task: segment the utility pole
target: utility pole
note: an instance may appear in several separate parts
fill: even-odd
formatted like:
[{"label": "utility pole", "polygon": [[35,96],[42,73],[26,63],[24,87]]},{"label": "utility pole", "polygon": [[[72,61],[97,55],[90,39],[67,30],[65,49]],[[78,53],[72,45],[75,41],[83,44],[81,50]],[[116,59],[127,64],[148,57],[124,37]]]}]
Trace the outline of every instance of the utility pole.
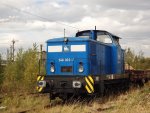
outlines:
[{"label": "utility pole", "polygon": [[66,32],[64,28],[64,39],[65,37],[65,32]]},{"label": "utility pole", "polygon": [[42,61],[42,50],[43,46],[44,45],[40,44],[40,58]]},{"label": "utility pole", "polygon": [[10,47],[10,60],[12,60],[12,63],[15,59],[15,43],[19,40],[14,40],[14,39],[10,42],[12,42],[12,45]]},{"label": "utility pole", "polygon": [[10,59],[10,53],[8,48],[7,50],[7,61],[11,60]]},{"label": "utility pole", "polygon": [[14,46],[15,44],[15,40],[13,38],[12,43],[12,61],[14,61],[14,57],[15,55],[14,54],[15,50]]},{"label": "utility pole", "polygon": [[40,45],[40,50],[39,54],[40,52],[39,63],[39,76],[41,74],[41,70],[42,60],[42,49],[43,45],[41,43]]},{"label": "utility pole", "polygon": [[13,57],[12,52],[12,45],[10,45],[10,60],[11,62],[13,58],[11,57]]}]

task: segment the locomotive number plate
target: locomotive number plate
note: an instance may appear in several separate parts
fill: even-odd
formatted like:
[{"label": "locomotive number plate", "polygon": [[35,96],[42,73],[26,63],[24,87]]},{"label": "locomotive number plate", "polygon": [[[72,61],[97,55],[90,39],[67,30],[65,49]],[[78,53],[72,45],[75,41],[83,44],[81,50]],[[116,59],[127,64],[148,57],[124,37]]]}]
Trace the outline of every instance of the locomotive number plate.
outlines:
[{"label": "locomotive number plate", "polygon": [[74,58],[59,58],[59,60],[58,58],[59,62],[73,62],[74,60]]}]

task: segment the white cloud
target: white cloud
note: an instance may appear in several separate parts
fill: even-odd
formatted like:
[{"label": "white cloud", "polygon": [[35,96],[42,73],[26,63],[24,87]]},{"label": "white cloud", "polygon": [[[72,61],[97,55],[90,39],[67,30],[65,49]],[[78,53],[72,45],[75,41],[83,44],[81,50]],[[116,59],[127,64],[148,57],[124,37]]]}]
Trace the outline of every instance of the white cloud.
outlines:
[{"label": "white cloud", "polygon": [[[150,11],[150,1],[146,0],[135,0],[132,3],[131,0],[119,1],[121,0],[61,0],[20,0],[6,0],[1,2],[5,4],[0,4],[0,31],[1,35],[0,39],[5,39],[11,40],[10,37],[16,37],[16,39],[20,40],[16,45],[27,47],[31,46],[33,42],[45,42],[48,38],[57,37],[62,37],[64,27],[66,30],[66,35],[72,36],[76,33],[77,29],[72,28],[64,25],[64,24],[71,25],[77,27],[81,30],[88,29],[94,29],[94,26],[97,26],[97,29],[107,30],[113,33],[122,37],[121,44],[125,47],[131,47],[136,51],[143,50],[146,56],[150,56],[150,51],[147,50],[150,49]],[[1,43],[6,42],[3,40],[1,40]],[[24,12],[29,12],[28,14]],[[2,44],[0,46],[2,49]],[[13,8],[16,7],[17,9]]]}]

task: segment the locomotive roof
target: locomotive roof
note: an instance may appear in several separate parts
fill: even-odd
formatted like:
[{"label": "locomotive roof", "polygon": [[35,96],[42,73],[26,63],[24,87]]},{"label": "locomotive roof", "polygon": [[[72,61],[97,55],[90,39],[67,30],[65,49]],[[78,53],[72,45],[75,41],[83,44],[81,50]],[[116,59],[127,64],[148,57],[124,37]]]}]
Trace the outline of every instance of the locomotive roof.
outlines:
[{"label": "locomotive roof", "polygon": [[[85,38],[73,37],[66,37],[70,40],[68,41],[88,41],[92,39]],[[47,40],[46,42],[60,42],[64,41],[64,37],[60,37],[62,38],[55,38]]]},{"label": "locomotive roof", "polygon": [[120,39],[121,39],[121,38],[105,30],[84,30],[82,31],[78,31],[76,34],[76,35],[83,32],[88,32],[92,31],[99,32],[107,33],[113,36],[113,38]]},{"label": "locomotive roof", "polygon": [[[121,38],[107,31],[103,30],[82,30],[84,31],[79,31],[76,33],[76,37],[66,37],[71,41],[87,41],[91,39],[85,38],[78,38],[78,34],[84,32],[88,32],[92,31],[99,32],[106,33],[110,34],[113,38],[117,39],[121,39]],[[60,41],[64,41],[64,37],[58,37],[60,38],[56,37],[58,38],[55,37],[55,38],[47,40],[46,42],[53,42]],[[93,41],[92,39],[91,41]]]}]

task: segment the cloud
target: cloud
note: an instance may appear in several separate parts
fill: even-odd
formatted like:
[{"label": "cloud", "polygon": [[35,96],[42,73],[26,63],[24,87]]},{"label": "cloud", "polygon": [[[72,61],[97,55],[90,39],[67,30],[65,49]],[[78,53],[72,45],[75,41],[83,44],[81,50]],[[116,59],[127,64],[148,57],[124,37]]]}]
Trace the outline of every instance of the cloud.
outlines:
[{"label": "cloud", "polygon": [[[5,39],[12,40],[8,37],[12,37],[12,34],[14,34],[13,37],[19,39],[18,47],[22,46],[27,48],[27,47],[31,46],[33,42],[45,42],[48,38],[59,37],[63,37],[63,29],[66,28],[66,35],[70,36],[74,36],[78,29],[72,28],[68,26],[75,26],[81,30],[90,29],[94,29],[94,26],[97,26],[97,29],[107,30],[114,34],[118,35],[122,37],[121,44],[125,47],[131,47],[136,51],[143,50],[146,56],[150,56],[150,52],[148,51],[150,42],[150,1],[146,0],[135,0],[132,3],[131,0],[119,1],[121,0],[61,0],[19,0],[6,0],[0,2],[0,27],[1,39]],[[1,40],[2,43],[6,41]],[[0,44],[0,51],[2,47]],[[17,47],[17,42],[16,45]]]}]

